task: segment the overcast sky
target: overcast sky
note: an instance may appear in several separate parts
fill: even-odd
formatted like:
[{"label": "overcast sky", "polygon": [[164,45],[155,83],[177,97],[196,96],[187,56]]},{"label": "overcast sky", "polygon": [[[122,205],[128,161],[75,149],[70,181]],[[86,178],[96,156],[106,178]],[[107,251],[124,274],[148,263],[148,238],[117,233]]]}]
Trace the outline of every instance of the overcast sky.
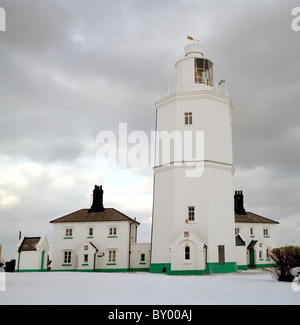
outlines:
[{"label": "overcast sky", "polygon": [[184,56],[184,46],[188,44],[187,35],[195,36],[205,47],[204,55],[214,62],[214,81],[225,79],[233,104],[233,139],[235,174],[234,178],[235,190],[244,190],[245,209],[280,222],[277,228],[277,245],[300,244],[300,48],[300,33],[292,30],[292,8],[299,6],[299,1],[285,0],[182,0],[157,1],[125,0],[42,0],[0,0],[0,6],[6,10],[6,32],[0,32],[0,240],[3,259],[15,258],[19,231],[28,236],[39,236],[45,233],[52,247],[53,226],[49,221],[82,208],[89,208],[92,191],[95,184],[104,186],[104,207],[114,207],[131,217],[136,217],[141,224],[138,234],[138,242],[150,242],[152,202],[152,167],[126,168],[110,167],[96,155],[100,145],[96,143],[97,134],[104,130],[111,130],[117,134],[119,123],[128,123],[128,132],[139,130],[149,133],[155,129],[155,101],[161,88],[162,95],[174,90],[176,61]]}]

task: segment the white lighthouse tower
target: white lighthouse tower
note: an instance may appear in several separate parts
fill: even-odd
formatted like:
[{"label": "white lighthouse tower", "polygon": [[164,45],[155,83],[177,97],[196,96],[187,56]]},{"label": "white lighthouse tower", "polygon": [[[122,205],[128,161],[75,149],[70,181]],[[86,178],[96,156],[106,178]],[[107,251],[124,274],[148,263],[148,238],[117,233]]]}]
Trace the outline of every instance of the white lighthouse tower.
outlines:
[{"label": "white lighthouse tower", "polygon": [[232,127],[231,123],[232,105],[230,97],[213,88],[213,62],[203,56],[203,47],[197,42],[193,42],[185,47],[185,57],[176,63],[176,92],[156,101],[156,153],[154,169],[154,191],[151,260],[150,272],[156,273],[183,274],[198,274],[228,272],[233,272],[237,270],[235,255],[233,180],[234,171],[232,149]]}]

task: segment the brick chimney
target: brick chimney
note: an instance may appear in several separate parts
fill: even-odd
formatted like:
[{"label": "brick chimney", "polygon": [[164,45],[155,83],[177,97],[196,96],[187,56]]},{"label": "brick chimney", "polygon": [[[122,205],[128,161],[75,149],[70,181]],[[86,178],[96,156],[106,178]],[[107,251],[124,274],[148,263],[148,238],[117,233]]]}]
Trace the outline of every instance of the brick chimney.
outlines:
[{"label": "brick chimney", "polygon": [[244,208],[244,199],[243,192],[241,191],[235,191],[234,200],[235,213],[240,214],[246,214],[246,212]]},{"label": "brick chimney", "polygon": [[103,195],[102,184],[101,186],[95,185],[95,187],[93,191],[93,202],[91,207],[89,211],[90,212],[102,212],[104,211],[103,200]]}]

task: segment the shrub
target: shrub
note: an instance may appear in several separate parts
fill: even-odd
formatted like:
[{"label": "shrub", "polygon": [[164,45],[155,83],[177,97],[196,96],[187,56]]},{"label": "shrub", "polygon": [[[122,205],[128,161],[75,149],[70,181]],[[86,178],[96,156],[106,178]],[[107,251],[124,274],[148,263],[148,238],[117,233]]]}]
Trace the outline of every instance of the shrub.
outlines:
[{"label": "shrub", "polygon": [[16,260],[14,259],[11,260],[6,262],[5,265],[5,272],[14,272],[15,266],[15,264]]},{"label": "shrub", "polygon": [[299,267],[300,265],[300,247],[298,246],[290,246],[286,247],[275,248],[271,251],[271,255],[272,259],[276,262],[277,266],[273,268],[273,276],[279,281],[287,281],[291,282],[294,278],[292,274],[291,275],[291,270],[295,267]]}]

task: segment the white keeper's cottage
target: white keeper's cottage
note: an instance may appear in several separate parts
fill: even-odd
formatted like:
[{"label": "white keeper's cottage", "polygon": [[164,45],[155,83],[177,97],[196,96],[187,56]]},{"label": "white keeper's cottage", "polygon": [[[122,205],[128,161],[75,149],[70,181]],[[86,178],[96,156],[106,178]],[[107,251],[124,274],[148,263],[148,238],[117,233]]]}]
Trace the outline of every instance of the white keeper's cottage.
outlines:
[{"label": "white keeper's cottage", "polygon": [[278,222],[261,216],[251,212],[246,211],[244,207],[244,197],[242,191],[235,191],[234,201],[235,209],[235,227],[236,249],[236,257],[238,269],[248,269],[248,267],[267,267],[274,266],[274,262],[270,257],[270,251],[274,248],[276,243],[275,236],[275,227]]},{"label": "white keeper's cottage", "polygon": [[20,238],[17,248],[17,255],[15,267],[15,272],[43,272],[47,271],[47,264],[49,249],[49,245],[47,239],[45,235],[39,237],[30,237],[24,236]]},{"label": "white keeper's cottage", "polygon": [[53,252],[51,271],[68,271],[111,272],[134,271],[148,271],[150,263],[150,244],[141,244],[137,243],[137,228],[140,223],[113,208],[104,208],[103,203],[103,191],[102,186],[95,186],[93,193],[93,203],[90,209],[82,209],[57,219],[50,221],[54,225]]}]

